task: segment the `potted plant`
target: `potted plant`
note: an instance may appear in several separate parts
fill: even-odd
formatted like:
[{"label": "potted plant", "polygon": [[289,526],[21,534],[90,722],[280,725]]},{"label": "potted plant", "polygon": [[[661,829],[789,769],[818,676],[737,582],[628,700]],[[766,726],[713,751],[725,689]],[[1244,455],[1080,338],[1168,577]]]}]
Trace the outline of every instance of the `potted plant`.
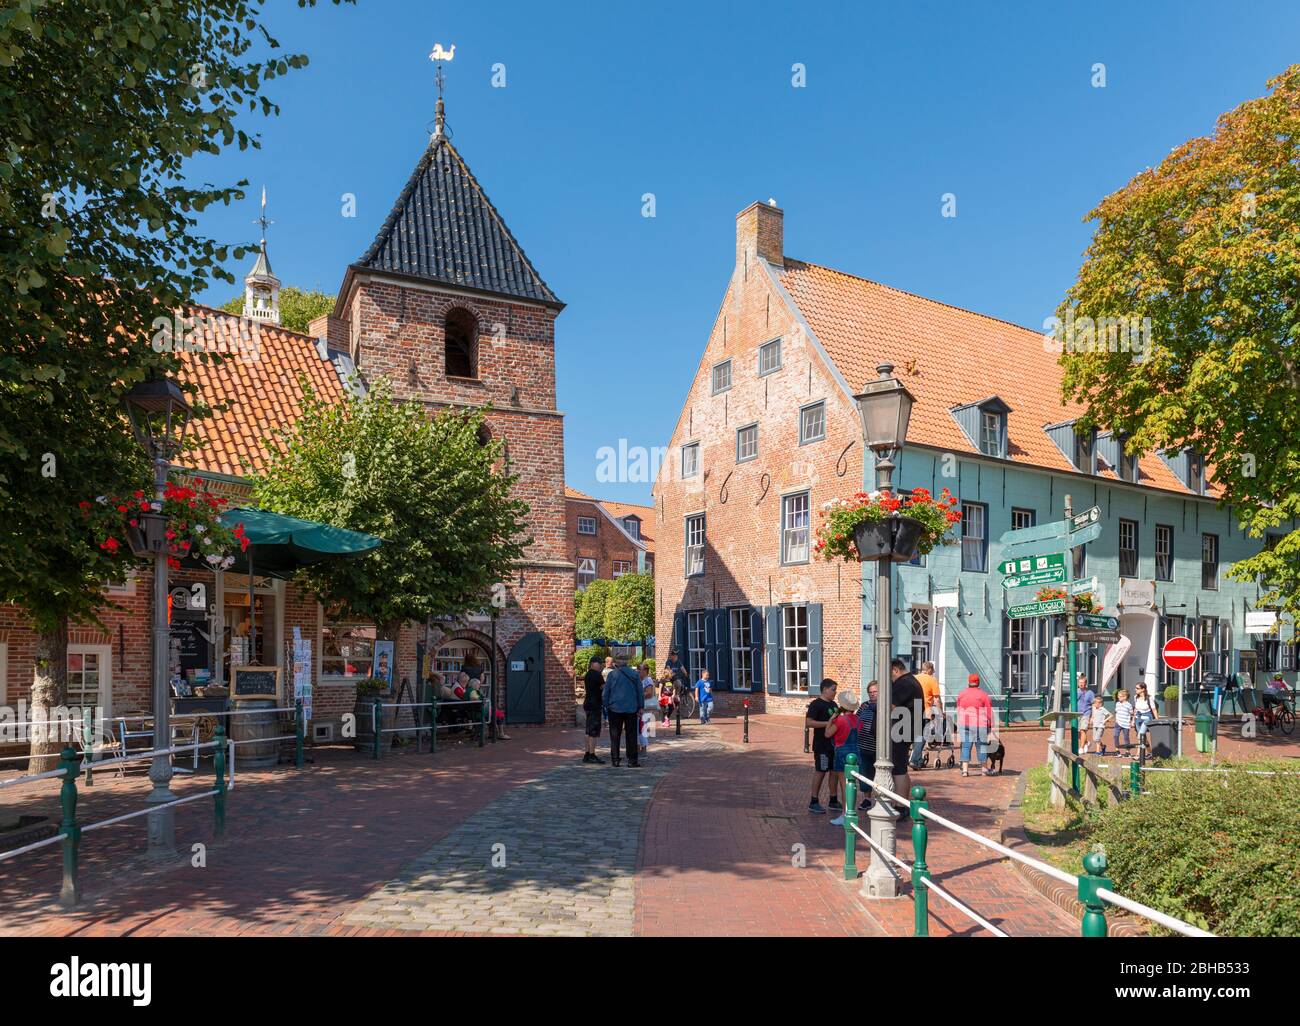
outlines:
[{"label": "potted plant", "polygon": [[1181,723],[1181,710],[1179,707],[1179,689],[1177,685],[1170,684],[1164,689],[1165,713],[1166,717],[1172,719],[1176,722]]},{"label": "potted plant", "polygon": [[[371,751],[374,743],[374,700],[388,690],[388,681],[377,678],[367,678],[357,681],[354,711],[356,734],[353,747],[360,751]],[[381,730],[390,724],[392,710],[381,710],[379,726]]]},{"label": "potted plant", "polygon": [[961,519],[957,500],[945,487],[939,499],[933,498],[927,489],[917,488],[909,495],[899,496],[889,491],[859,492],[850,499],[837,498],[824,504],[820,510],[815,551],[824,560],[908,562],[919,555],[926,555],[939,545],[951,542],[950,531]]}]

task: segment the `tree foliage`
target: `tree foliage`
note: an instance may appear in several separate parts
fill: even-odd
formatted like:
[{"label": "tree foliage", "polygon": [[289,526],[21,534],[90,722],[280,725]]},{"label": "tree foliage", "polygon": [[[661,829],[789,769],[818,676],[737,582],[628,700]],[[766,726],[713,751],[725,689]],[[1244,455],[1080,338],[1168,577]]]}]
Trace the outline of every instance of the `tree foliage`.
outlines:
[{"label": "tree foliage", "polygon": [[327,403],[308,391],[302,416],[282,437],[286,447],[253,482],[256,503],[265,509],[378,535],[386,544],[366,556],[321,564],[303,571],[303,579],[327,604],[339,606],[344,616],[376,623],[391,638],[401,622],[459,615],[488,606],[493,586],[510,578],[531,540],[526,533],[527,504],[512,497],[511,488],[517,477],[495,469],[503,455],[503,442],[480,440],[483,415],[476,411],[444,411],[432,416],[418,403],[395,402],[390,384],[382,378],[362,397],[351,396],[339,404]]},{"label": "tree foliage", "polygon": [[[1133,449],[1196,450],[1204,455],[1211,480],[1251,537],[1280,535],[1273,547],[1234,565],[1231,575],[1247,581],[1260,574],[1274,590],[1266,599],[1300,615],[1300,318],[1300,64],[1269,81],[1270,92],[1220,116],[1214,135],[1189,141],[1105,199],[1088,216],[1098,224],[1077,279],[1057,315],[1077,331],[1064,337],[1065,396],[1088,405],[1088,422],[1128,435]],[[1114,343],[1120,332],[1091,334],[1103,317],[1140,325],[1149,318],[1149,332],[1137,348]],[[1079,324],[1088,324],[1089,338],[1079,337]]]},{"label": "tree foliage", "polygon": [[654,605],[654,579],[652,574],[637,573],[620,576],[612,582],[604,612],[604,633],[607,638],[619,641],[643,640],[653,635],[655,628]]},{"label": "tree foliage", "polygon": [[606,602],[613,582],[607,579],[597,578],[589,583],[586,588],[575,593],[575,634],[580,639],[593,639],[605,637],[605,614]]},{"label": "tree foliage", "polygon": [[[318,289],[303,290],[293,286],[285,286],[279,290],[279,303],[281,326],[292,331],[307,334],[311,322],[322,315],[332,313],[337,298]],[[244,307],[244,297],[240,294],[222,305],[221,309],[232,314],[241,315]]]}]

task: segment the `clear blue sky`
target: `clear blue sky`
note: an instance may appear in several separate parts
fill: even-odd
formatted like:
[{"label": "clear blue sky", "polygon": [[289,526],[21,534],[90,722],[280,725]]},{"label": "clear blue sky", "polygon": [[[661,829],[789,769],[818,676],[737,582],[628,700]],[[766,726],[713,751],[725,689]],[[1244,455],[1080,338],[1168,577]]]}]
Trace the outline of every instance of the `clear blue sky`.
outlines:
[{"label": "clear blue sky", "polygon": [[[954,2],[558,4],[361,0],[356,7],[300,10],[286,0],[271,0],[271,29],[288,50],[308,53],[310,66],[271,86],[282,116],[245,120],[265,141],[260,152],[229,152],[195,167],[196,178],[252,183],[244,208],[209,211],[202,228],[225,241],[255,240],[258,186],[268,187],[272,265],[284,283],[336,291],[346,265],[365,251],[426,144],[434,109],[432,43],[457,44],[448,73],[447,110],[456,145],[546,281],[568,306],[557,321],[556,347],[569,484],[607,498],[649,502],[649,484],[599,484],[596,454],[601,445],[665,445],[700,356],[734,262],[734,215],[751,201],[774,196],[785,211],[786,253],[1037,329],[1052,311],[1076,271],[1090,231],[1081,218],[1098,200],[1189,137],[1210,132],[1217,114],[1264,90],[1266,80],[1300,57],[1300,5],[1293,0],[1232,5],[1197,0],[967,3]],[[956,193],[958,217],[940,217],[941,195]],[[357,217],[341,217],[343,193],[357,195]],[[807,87],[791,88],[793,63],[806,65]],[[1095,62],[1106,64],[1106,88],[1090,86]],[[645,192],[657,197],[657,217],[640,216]],[[506,88],[492,88],[492,65],[506,65]],[[233,291],[223,286],[201,299],[222,302]]]}]

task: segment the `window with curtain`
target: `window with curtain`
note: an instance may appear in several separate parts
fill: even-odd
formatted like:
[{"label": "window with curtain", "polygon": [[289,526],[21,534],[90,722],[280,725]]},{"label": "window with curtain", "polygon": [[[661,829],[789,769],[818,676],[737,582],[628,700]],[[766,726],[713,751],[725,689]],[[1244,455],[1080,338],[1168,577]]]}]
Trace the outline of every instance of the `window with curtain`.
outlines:
[{"label": "window with curtain", "polygon": [[987,506],[983,504],[962,502],[961,507],[961,527],[962,571],[987,572]]}]

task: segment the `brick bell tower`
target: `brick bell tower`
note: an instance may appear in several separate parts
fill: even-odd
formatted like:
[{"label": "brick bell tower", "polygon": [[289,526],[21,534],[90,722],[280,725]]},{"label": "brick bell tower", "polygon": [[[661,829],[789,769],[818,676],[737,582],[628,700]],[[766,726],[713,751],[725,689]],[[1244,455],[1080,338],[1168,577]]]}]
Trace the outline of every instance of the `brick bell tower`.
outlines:
[{"label": "brick bell tower", "polygon": [[[520,476],[514,494],[529,504],[528,528],[533,539],[525,560],[504,584],[507,603],[497,616],[495,661],[498,702],[511,723],[572,724],[574,715],[573,658],[573,599],[576,568],[567,558],[563,418],[556,406],[554,323],[563,306],[539,275],[451,141],[444,110],[440,67],[435,131],[369,249],[346,270],[333,315],[311,326],[334,349],[346,349],[363,382],[387,377],[399,397],[420,401],[432,410],[490,407],[486,422],[492,437],[505,441],[509,471]],[[433,649],[443,642],[470,640],[490,650],[491,621],[487,615],[434,626]],[[414,667],[413,642],[410,657],[398,657],[403,674]],[[450,60],[438,46],[432,59]]]}]

